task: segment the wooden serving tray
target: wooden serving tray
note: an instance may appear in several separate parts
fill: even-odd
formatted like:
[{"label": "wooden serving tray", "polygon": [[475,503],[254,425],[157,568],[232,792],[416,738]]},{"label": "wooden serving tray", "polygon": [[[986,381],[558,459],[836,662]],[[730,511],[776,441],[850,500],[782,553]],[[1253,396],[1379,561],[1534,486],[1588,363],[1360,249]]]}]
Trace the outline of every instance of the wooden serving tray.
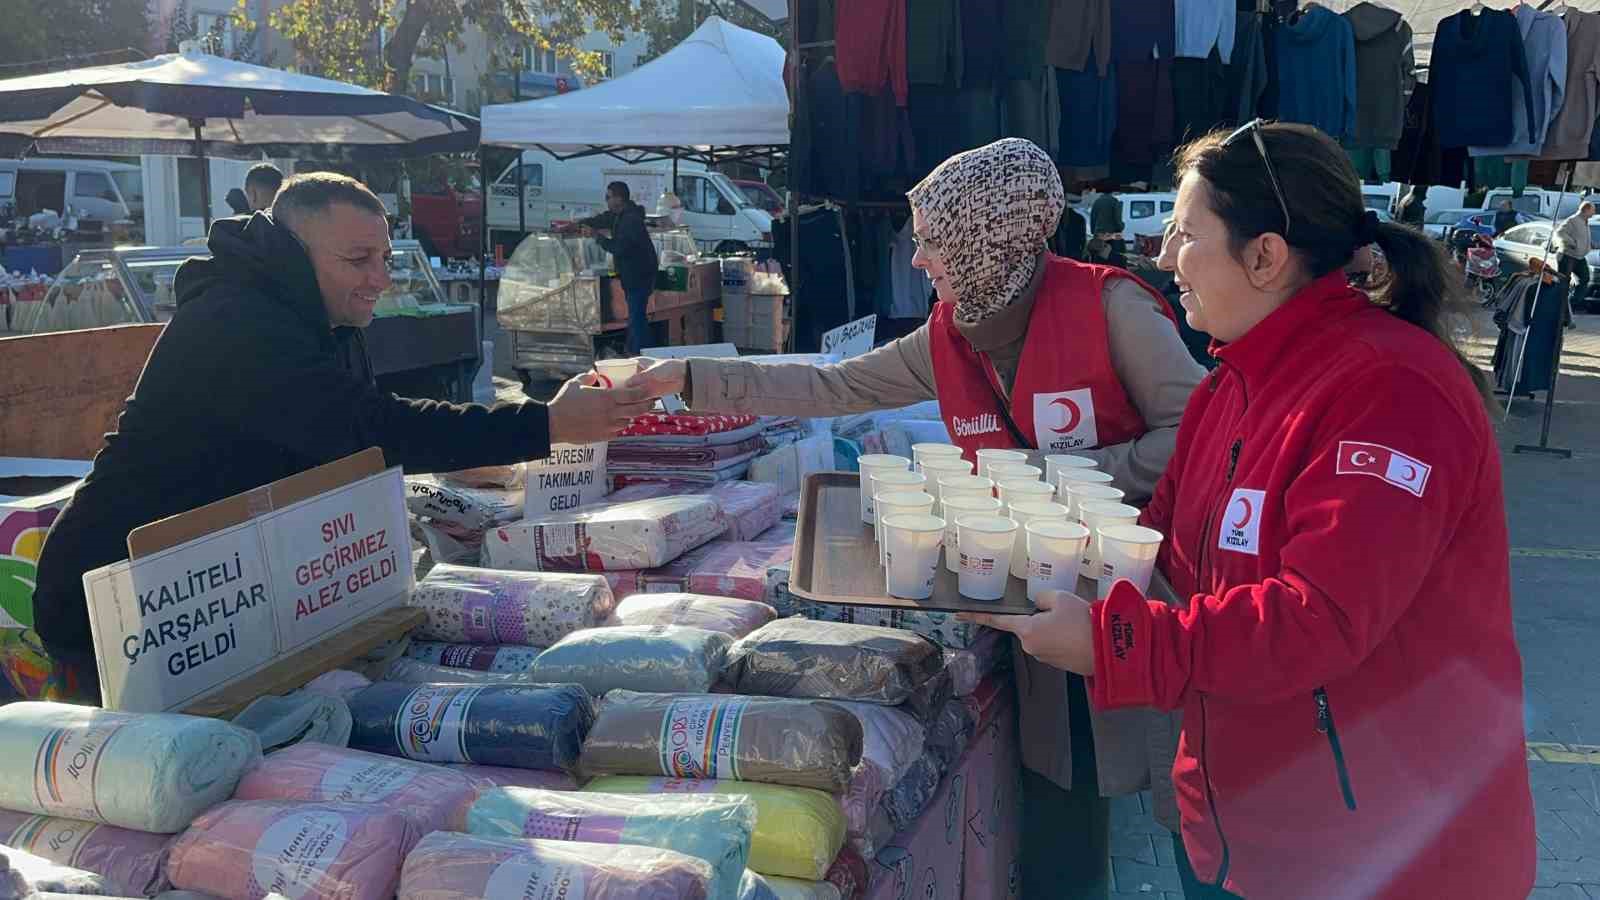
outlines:
[{"label": "wooden serving tray", "polygon": [[1026,581],[1009,576],[1006,597],[993,601],[974,600],[958,593],[958,576],[945,568],[942,558],[937,569],[934,592],[928,600],[915,600],[893,597],[886,593],[884,568],[879,564],[873,528],[860,522],[857,472],[824,472],[807,475],[802,486],[790,579],[790,592],[813,602],[856,606],[910,609],[931,612],[973,612],[1026,615],[1038,611],[1027,598]]}]

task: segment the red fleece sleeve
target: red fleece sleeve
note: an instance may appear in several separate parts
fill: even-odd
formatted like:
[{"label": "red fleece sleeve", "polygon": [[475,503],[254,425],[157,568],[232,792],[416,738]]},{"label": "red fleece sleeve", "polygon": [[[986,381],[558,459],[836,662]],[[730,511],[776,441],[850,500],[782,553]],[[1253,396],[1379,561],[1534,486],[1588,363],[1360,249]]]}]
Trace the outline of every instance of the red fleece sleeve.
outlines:
[{"label": "red fleece sleeve", "polygon": [[1315,430],[1300,470],[1285,489],[1278,572],[1260,582],[1234,585],[1220,594],[1196,594],[1185,611],[1144,599],[1131,584],[1121,584],[1091,610],[1096,657],[1091,697],[1102,708],[1142,705],[1176,708],[1189,690],[1263,702],[1308,691],[1353,670],[1387,634],[1412,601],[1478,491],[1481,468],[1494,452],[1488,426],[1460,407],[1461,392],[1445,392],[1413,368],[1386,366],[1346,385],[1324,408],[1300,419]]}]

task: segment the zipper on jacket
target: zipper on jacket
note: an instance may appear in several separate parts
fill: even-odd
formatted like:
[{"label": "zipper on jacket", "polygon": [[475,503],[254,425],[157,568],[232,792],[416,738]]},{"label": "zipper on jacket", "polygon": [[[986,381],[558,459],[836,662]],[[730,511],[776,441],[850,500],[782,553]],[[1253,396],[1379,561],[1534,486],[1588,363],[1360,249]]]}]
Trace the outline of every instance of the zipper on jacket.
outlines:
[{"label": "zipper on jacket", "polygon": [[1316,706],[1317,730],[1327,736],[1335,764],[1338,779],[1345,804],[1349,810],[1355,811],[1357,807],[1350,778],[1325,688],[1319,687],[1312,693]]}]

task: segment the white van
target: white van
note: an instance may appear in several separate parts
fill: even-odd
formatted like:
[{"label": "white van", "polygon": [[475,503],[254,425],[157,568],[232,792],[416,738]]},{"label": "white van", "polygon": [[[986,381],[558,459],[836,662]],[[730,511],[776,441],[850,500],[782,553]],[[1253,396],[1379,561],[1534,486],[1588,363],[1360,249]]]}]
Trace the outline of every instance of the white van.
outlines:
[{"label": "white van", "polygon": [[64,215],[69,207],[78,212],[79,218],[106,223],[143,218],[142,172],[140,166],[92,159],[48,158],[30,158],[21,160],[0,160],[0,205],[14,205],[16,217],[23,217],[48,209]]},{"label": "white van", "polygon": [[1563,219],[1575,213],[1586,197],[1579,191],[1567,192],[1563,198],[1562,192],[1530,187],[1524,190],[1521,197],[1515,197],[1512,188],[1497,188],[1487,192],[1481,208],[1485,210],[1498,210],[1502,201],[1511,200],[1514,209],[1532,215],[1555,219]]},{"label": "white van", "polygon": [[[1166,222],[1171,216],[1175,208],[1176,193],[1161,192],[1157,193],[1124,193],[1115,195],[1121,203],[1125,235],[1129,240],[1137,236],[1159,236],[1163,234]],[[1076,208],[1086,220],[1091,220],[1091,211],[1094,200],[1100,195],[1086,194]]]},{"label": "white van", "polygon": [[[552,222],[580,219],[604,211],[605,186],[613,180],[628,183],[633,200],[654,215],[657,202],[671,180],[672,164],[669,160],[628,166],[610,157],[596,156],[562,161],[538,150],[522,153],[525,223],[530,230],[548,228]],[[724,174],[708,172],[702,164],[680,161],[675,191],[683,208],[683,221],[703,249],[732,251],[771,246],[772,216],[754,206]],[[489,186],[488,224],[492,232],[518,229],[516,166],[509,164]]]}]

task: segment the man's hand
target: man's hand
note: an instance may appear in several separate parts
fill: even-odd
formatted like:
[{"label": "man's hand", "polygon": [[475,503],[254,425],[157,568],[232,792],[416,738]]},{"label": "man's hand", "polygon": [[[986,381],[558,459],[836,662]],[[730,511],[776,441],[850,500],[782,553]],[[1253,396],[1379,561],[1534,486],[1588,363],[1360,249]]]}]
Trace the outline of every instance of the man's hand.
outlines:
[{"label": "man's hand", "polygon": [[1052,667],[1084,675],[1092,675],[1094,671],[1094,656],[1092,624],[1088,603],[1074,594],[1064,591],[1045,591],[1034,601],[1040,612],[1029,616],[962,613],[960,619],[1011,633],[1017,635],[1025,652]]},{"label": "man's hand", "polygon": [[550,443],[589,443],[608,439],[617,435],[637,416],[650,412],[654,399],[641,389],[626,386],[609,390],[597,387],[597,373],[589,371],[566,381],[548,405]]},{"label": "man's hand", "polygon": [[624,384],[624,388],[639,389],[652,398],[682,393],[685,387],[687,372],[687,361],[680,359],[655,360],[642,356],[639,360],[640,371]]}]

